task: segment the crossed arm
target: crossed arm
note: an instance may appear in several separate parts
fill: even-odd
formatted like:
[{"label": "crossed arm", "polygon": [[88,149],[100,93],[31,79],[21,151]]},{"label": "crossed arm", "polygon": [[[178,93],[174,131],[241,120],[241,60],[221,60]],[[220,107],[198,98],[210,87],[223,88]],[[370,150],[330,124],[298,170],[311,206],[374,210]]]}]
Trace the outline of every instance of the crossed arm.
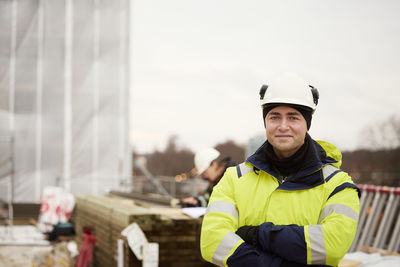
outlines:
[{"label": "crossed arm", "polygon": [[[239,266],[246,263],[252,266],[288,266],[321,265],[337,266],[339,262],[350,246],[354,237],[356,230],[358,215],[354,210],[358,210],[358,200],[357,191],[352,188],[345,188],[330,198],[322,208],[320,218],[317,224],[301,226],[297,225],[275,225],[269,222],[249,227],[238,226],[238,215],[231,211],[235,206],[233,199],[228,196],[217,196],[223,192],[217,191],[211,202],[203,222],[201,242],[203,258],[219,265]],[[222,203],[226,206],[222,209],[214,208]]]}]

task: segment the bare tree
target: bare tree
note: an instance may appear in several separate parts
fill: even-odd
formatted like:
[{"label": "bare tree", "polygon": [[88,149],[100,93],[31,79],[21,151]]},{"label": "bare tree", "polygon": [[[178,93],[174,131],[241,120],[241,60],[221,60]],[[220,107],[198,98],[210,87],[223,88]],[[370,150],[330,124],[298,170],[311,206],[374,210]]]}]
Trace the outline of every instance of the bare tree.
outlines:
[{"label": "bare tree", "polygon": [[238,164],[244,161],[245,153],[245,151],[244,146],[237,144],[232,140],[227,140],[226,142],[217,144],[214,148],[221,152],[220,158],[231,157],[232,160]]},{"label": "bare tree", "polygon": [[381,122],[380,122],[366,126],[361,132],[360,145],[361,147],[374,150],[388,150],[395,149],[400,147],[400,115],[392,115],[387,119]]},{"label": "bare tree", "polygon": [[190,170],[194,167],[193,158],[194,160],[194,153],[190,149],[183,147],[179,147],[177,143],[178,138],[175,134],[169,138],[165,151],[155,151],[147,157],[147,166],[150,172],[154,175],[159,175],[174,176],[180,173],[186,172]]},{"label": "bare tree", "polygon": [[400,155],[400,115],[392,115],[385,120],[366,126],[360,134],[361,149],[351,152],[343,152],[343,163],[342,168],[348,172],[351,173],[356,183],[363,183],[383,185],[394,186],[398,186],[400,183],[400,166],[398,162]]}]

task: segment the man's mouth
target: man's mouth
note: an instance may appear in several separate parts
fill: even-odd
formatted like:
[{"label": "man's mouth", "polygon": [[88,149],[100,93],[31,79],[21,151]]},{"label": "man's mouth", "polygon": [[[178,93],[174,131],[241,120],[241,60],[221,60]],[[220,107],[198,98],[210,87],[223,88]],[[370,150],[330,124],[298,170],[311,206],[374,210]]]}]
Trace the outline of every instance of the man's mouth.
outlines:
[{"label": "man's mouth", "polygon": [[289,138],[293,136],[289,135],[277,135],[274,137],[279,138]]}]

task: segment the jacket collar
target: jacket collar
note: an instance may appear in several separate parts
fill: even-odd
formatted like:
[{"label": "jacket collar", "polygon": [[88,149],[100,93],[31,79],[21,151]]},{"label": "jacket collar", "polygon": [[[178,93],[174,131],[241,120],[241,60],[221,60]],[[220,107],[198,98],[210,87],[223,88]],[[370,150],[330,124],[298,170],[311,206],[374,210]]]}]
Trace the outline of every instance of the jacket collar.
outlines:
[{"label": "jacket collar", "polygon": [[[299,172],[292,176],[287,178],[286,181],[279,186],[280,189],[291,190],[299,190],[311,188],[321,184],[324,182],[322,171],[322,166],[328,163],[336,163],[337,161],[331,158],[326,156],[325,150],[315,141],[311,139],[311,146],[306,157],[307,158]],[[263,152],[262,151],[267,144],[267,140],[254,154],[249,157],[246,161],[254,166],[254,167],[271,175],[279,180],[279,175],[275,169],[267,161],[256,160],[260,158],[256,156]]]}]

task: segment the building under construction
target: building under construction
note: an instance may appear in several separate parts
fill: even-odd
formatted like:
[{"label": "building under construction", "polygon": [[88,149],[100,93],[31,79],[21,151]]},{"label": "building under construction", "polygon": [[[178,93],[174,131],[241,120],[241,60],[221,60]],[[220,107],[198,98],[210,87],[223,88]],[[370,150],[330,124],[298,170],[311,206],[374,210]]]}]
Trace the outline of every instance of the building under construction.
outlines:
[{"label": "building under construction", "polygon": [[128,136],[129,128],[129,61],[128,40],[129,22],[128,18],[129,1],[48,1],[44,0],[30,1],[10,1],[0,2],[1,21],[0,26],[1,41],[0,45],[1,143],[1,173],[0,190],[2,198],[8,195],[18,202],[29,201],[38,201],[44,186],[51,185],[64,187],[68,191],[78,194],[92,193],[103,194],[108,190],[128,184],[131,171],[131,156]]},{"label": "building under construction", "polygon": [[[41,0],[31,1],[9,0],[0,2],[0,152],[0,187],[1,221],[6,227],[1,229],[1,242],[0,265],[17,266],[19,260],[32,260],[28,265],[39,264],[41,259],[24,253],[40,247],[55,250],[51,244],[36,238],[37,231],[25,227],[37,223],[40,204],[47,203],[47,210],[53,204],[51,199],[43,195],[49,187],[74,196],[74,209],[69,218],[75,224],[76,240],[80,249],[87,251],[89,246],[84,237],[87,229],[96,240],[92,260],[94,266],[117,266],[117,262],[126,266],[134,266],[141,263],[128,246],[128,238],[121,235],[121,231],[132,223],[137,223],[151,242],[159,244],[159,264],[206,264],[201,259],[199,249],[200,221],[183,214],[179,209],[170,208],[170,194],[144,167],[140,166],[150,180],[154,191],[168,196],[145,197],[140,200],[132,200],[132,196],[118,196],[122,191],[129,192],[132,186],[132,159],[129,140],[129,60],[130,0],[109,1],[91,0]],[[23,250],[16,250],[17,258],[2,258],[14,254],[7,248],[16,244]],[[80,257],[79,263],[83,264],[89,257]],[[141,190],[136,195],[142,196],[145,191]],[[23,246],[31,246],[29,251]],[[118,192],[111,196],[109,192]],[[32,236],[32,241],[26,238]],[[27,266],[25,261],[21,266]]]}]

